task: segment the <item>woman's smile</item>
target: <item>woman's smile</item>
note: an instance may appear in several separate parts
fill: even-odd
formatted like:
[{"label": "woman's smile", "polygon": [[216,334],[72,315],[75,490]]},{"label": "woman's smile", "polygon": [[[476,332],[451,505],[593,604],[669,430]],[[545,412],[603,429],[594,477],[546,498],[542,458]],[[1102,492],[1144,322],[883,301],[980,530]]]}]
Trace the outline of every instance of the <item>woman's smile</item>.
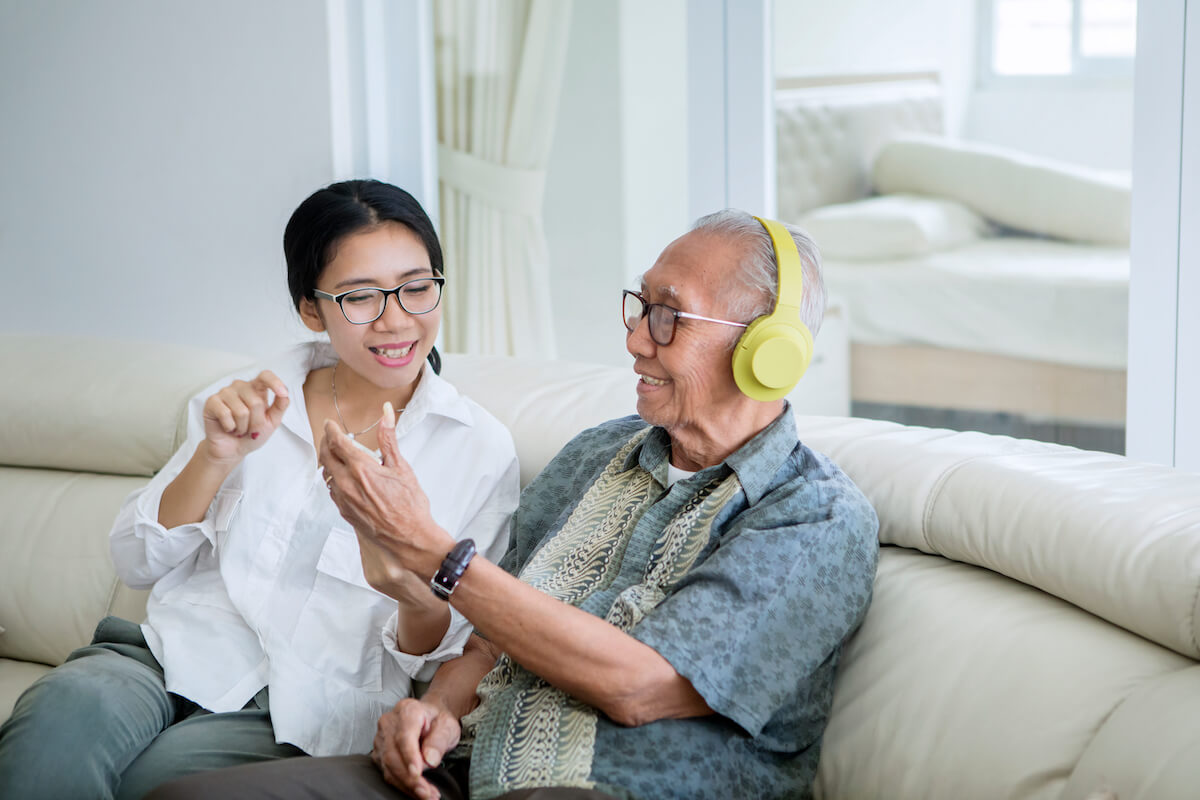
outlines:
[{"label": "woman's smile", "polygon": [[405,366],[413,360],[414,350],[417,340],[413,340],[405,343],[390,343],[383,345],[371,346],[367,349],[373,353],[380,364],[386,367],[400,367]]}]

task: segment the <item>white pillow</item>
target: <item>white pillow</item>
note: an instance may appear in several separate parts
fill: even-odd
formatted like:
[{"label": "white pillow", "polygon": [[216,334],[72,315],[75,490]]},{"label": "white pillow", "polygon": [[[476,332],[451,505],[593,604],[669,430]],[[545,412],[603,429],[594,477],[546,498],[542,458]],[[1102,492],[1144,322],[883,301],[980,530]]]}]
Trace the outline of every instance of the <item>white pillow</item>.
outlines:
[{"label": "white pillow", "polygon": [[799,224],[813,238],[824,258],[859,260],[901,259],[961,246],[977,239],[988,232],[988,222],[959,202],[938,198],[898,194],[881,196],[853,202],[821,207],[810,212],[799,220]]},{"label": "white pillow", "polygon": [[1127,180],[1107,173],[998,147],[947,140],[941,137],[917,136],[891,140],[881,148],[874,163],[873,183],[880,194],[907,192],[933,195],[958,200],[991,220],[1022,231],[1070,240],[1118,246],[1128,246],[1130,225],[1130,187]]}]

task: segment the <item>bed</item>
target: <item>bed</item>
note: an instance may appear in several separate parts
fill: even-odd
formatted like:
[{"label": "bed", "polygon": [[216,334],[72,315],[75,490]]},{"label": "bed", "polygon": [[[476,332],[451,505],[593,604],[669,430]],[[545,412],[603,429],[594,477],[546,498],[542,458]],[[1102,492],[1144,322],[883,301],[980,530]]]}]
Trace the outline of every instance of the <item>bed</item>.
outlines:
[{"label": "bed", "polygon": [[[912,75],[868,80],[815,79],[777,89],[778,215],[810,231],[823,253],[828,290],[848,310],[851,345],[851,396],[856,415],[887,416],[903,422],[979,428],[1024,435],[1119,451],[1123,446],[1128,278],[1129,178],[943,136],[941,93],[935,76]],[[1080,430],[1101,436],[1077,440]]]}]

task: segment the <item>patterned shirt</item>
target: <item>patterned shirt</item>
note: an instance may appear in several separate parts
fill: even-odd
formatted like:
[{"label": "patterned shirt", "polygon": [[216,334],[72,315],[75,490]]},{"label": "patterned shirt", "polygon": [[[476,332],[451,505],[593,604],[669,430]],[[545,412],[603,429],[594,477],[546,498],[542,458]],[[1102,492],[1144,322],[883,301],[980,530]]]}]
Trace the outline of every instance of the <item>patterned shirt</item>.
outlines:
[{"label": "patterned shirt", "polygon": [[830,460],[799,443],[790,408],[724,462],[667,487],[670,442],[666,431],[629,416],[582,432],[556,456],[522,494],[503,567],[526,583],[606,620],[657,650],[700,694],[716,714],[624,728],[503,656],[478,687],[482,703],[463,720],[464,743],[453,756],[470,758],[470,796],[480,800],[534,785],[594,788],[623,798],[793,798],[810,796],[841,646],[862,621],[870,600],[878,552],[876,514],[861,492]]}]

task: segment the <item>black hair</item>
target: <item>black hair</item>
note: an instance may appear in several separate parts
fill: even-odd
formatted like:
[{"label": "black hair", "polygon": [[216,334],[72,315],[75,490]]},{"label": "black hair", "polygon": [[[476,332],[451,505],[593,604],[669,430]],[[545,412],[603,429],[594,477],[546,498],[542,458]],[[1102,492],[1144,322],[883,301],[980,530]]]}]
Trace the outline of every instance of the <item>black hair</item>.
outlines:
[{"label": "black hair", "polygon": [[[375,180],[361,179],[334,183],[313,193],[298,206],[287,223],[283,238],[289,288],[294,306],[299,310],[302,299],[314,300],[317,280],[335,254],[337,246],[345,237],[390,221],[404,225],[420,239],[427,252],[432,269],[436,275],[444,275],[442,248],[431,221],[419,202],[409,193],[393,185]],[[435,373],[440,373],[441,359],[436,347],[430,350],[428,359]]]}]

